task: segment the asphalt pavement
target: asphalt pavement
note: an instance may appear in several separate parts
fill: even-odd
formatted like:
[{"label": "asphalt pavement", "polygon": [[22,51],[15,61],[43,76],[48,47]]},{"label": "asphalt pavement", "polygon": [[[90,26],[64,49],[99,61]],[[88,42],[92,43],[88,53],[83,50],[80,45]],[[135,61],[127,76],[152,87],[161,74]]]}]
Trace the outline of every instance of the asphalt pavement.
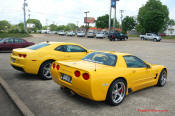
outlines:
[{"label": "asphalt pavement", "polygon": [[[175,42],[168,41],[158,42],[146,41],[142,41],[138,39],[131,38],[127,41],[117,41],[111,42],[106,39],[81,38],[71,37],[61,37],[57,35],[42,35],[38,34],[31,37],[25,39],[37,43],[48,40],[51,41],[72,42],[81,44],[89,49],[102,50],[106,50],[124,52],[133,54],[151,63],[156,64],[160,64],[164,65],[168,68],[169,72],[167,84],[163,87],[151,87],[131,94],[126,97],[122,104],[118,106],[113,107],[108,105],[103,102],[96,102],[83,98],[79,96],[75,96],[69,93],[65,92],[60,89],[59,85],[55,84],[52,80],[47,81],[39,80],[38,76],[32,75],[17,71],[10,66],[10,53],[0,53],[0,75],[9,85],[17,94],[22,101],[28,106],[35,115],[40,116],[91,116],[127,116],[125,115],[134,116],[171,116],[175,115],[175,77],[174,79],[175,71]],[[154,112],[150,111],[142,112],[139,110],[152,110],[150,109],[159,110],[166,110],[166,112]],[[0,96],[0,100],[5,97],[6,101],[4,100],[1,104],[6,104],[6,102],[10,101],[6,96]],[[3,112],[7,112],[5,109]],[[0,108],[4,106],[0,106]]]}]

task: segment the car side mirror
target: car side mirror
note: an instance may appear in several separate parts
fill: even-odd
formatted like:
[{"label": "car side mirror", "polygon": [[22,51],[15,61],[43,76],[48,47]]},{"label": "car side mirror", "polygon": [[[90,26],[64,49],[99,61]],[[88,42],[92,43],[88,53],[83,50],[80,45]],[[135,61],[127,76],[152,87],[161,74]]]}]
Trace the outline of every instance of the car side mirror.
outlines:
[{"label": "car side mirror", "polygon": [[149,69],[152,67],[148,64],[146,64],[146,68]]},{"label": "car side mirror", "polygon": [[3,42],[5,44],[8,42]]}]

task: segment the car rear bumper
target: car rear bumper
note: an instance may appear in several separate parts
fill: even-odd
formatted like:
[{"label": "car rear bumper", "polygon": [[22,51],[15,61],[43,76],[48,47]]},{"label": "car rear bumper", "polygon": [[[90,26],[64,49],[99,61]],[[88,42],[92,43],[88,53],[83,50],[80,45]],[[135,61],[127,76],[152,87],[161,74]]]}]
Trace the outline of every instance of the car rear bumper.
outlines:
[{"label": "car rear bumper", "polygon": [[19,71],[25,72],[31,74],[38,74],[39,67],[37,66],[39,66],[37,62],[32,61],[28,59],[24,59],[15,57],[16,56],[11,56],[10,63],[13,68]]}]

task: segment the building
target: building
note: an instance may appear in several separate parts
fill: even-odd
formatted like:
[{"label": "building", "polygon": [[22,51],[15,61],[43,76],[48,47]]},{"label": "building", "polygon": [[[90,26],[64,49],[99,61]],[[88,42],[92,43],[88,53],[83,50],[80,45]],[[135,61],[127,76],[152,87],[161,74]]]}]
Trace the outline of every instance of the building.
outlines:
[{"label": "building", "polygon": [[175,35],[175,25],[173,26],[169,26],[167,30],[166,29],[165,34],[170,36]]}]

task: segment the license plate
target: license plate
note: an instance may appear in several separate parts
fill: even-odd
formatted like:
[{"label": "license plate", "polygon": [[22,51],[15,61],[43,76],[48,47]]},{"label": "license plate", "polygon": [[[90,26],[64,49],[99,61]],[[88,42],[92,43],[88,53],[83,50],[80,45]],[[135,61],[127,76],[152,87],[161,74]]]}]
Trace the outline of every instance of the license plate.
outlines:
[{"label": "license plate", "polygon": [[67,82],[72,83],[72,77],[68,75],[64,74],[61,74],[61,79]]},{"label": "license plate", "polygon": [[12,62],[15,63],[16,59],[12,58]]}]

